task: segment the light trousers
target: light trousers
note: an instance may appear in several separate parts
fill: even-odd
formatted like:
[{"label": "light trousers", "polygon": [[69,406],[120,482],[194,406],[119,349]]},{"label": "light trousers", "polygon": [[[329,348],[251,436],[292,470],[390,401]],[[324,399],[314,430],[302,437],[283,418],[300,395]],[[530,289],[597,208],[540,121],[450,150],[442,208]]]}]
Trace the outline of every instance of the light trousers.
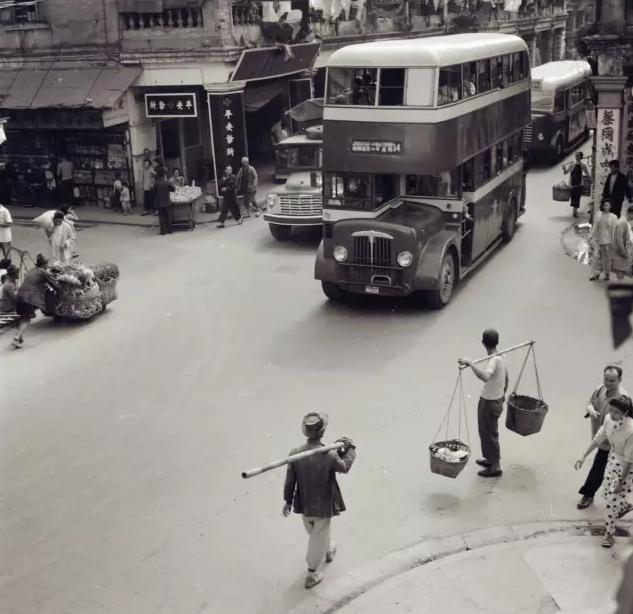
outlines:
[{"label": "light trousers", "polygon": [[331,518],[323,518],[302,516],[305,529],[309,536],[306,558],[308,569],[316,571],[323,563],[330,546],[331,534]]}]

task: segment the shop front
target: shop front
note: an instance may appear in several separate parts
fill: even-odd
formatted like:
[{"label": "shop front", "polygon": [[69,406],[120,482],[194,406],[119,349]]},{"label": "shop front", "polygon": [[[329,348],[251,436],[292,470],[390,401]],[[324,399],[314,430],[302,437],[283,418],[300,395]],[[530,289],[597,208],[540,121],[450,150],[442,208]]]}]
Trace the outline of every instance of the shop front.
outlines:
[{"label": "shop front", "polygon": [[53,206],[61,203],[57,172],[59,162],[64,158],[72,163],[73,204],[103,204],[112,191],[112,186],[116,178],[133,185],[134,179],[131,157],[127,106],[125,92],[141,71],[135,68],[114,67],[95,69],[68,69],[3,71],[0,80],[2,114],[7,116],[7,140],[0,148],[3,190],[17,204],[36,206]]}]

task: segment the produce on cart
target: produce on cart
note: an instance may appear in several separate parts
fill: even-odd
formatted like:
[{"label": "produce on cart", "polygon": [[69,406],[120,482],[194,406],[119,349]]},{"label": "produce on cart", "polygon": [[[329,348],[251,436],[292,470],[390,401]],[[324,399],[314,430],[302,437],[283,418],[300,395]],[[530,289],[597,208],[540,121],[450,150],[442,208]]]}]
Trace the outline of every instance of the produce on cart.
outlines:
[{"label": "produce on cart", "polygon": [[170,193],[172,217],[172,223],[174,227],[184,226],[192,230],[196,227],[196,202],[202,195],[202,191],[200,187],[192,185],[190,186],[177,186],[174,192]]},{"label": "produce on cart", "polygon": [[104,310],[108,303],[116,299],[116,282],[119,276],[118,266],[110,263],[93,266],[89,266],[76,262],[56,262],[49,266],[49,271],[59,284],[61,289],[57,295],[57,301],[54,312],[47,311],[46,315],[54,316],[71,319],[88,320]]}]

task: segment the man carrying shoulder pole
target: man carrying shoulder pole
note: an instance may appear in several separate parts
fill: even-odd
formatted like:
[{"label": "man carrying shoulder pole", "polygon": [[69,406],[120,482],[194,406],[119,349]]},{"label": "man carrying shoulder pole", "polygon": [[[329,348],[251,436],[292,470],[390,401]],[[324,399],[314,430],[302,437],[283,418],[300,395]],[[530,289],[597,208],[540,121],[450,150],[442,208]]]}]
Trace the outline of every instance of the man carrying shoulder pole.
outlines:
[{"label": "man carrying shoulder pole", "polygon": [[[305,588],[311,588],[321,582],[324,576],[322,569],[323,563],[332,561],[336,552],[336,546],[331,540],[331,518],[346,510],[335,473],[348,473],[356,457],[355,447],[351,439],[344,437],[337,441],[345,444],[342,448],[302,458],[288,464],[284,488],[284,505],[282,511],[283,516],[289,516],[294,503],[294,512],[303,515],[304,526],[309,536],[306,558],[308,571],[305,581]],[[302,422],[302,431],[307,439],[306,443],[290,452],[293,455],[323,446],[322,439],[328,420],[327,414],[314,412],[306,415]]]},{"label": "man carrying shoulder pole", "polygon": [[478,405],[478,424],[483,458],[475,462],[484,468],[478,472],[480,476],[488,478],[500,477],[502,473],[500,462],[500,452],[498,422],[503,410],[503,405],[508,385],[508,375],[502,355],[492,356],[497,353],[497,346],[500,338],[497,330],[489,329],[483,332],[482,342],[489,357],[482,369],[475,365],[473,361],[463,358],[458,360],[461,367],[470,367],[477,378],[484,382]]}]

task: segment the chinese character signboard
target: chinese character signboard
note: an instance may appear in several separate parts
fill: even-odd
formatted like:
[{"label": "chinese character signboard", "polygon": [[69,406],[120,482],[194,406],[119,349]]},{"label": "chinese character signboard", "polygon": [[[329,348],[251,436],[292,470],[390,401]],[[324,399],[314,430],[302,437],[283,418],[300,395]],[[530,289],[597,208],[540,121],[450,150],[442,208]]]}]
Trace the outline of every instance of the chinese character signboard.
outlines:
[{"label": "chinese character signboard", "polygon": [[387,141],[371,140],[351,139],[350,149],[351,153],[376,154],[399,155],[403,153],[403,146],[401,142],[397,141]]},{"label": "chinese character signboard", "polygon": [[238,171],[242,157],[248,154],[247,149],[243,91],[238,92],[215,94],[209,92],[208,96],[214,168],[217,189],[217,181],[223,172],[225,167],[230,164],[235,174]]},{"label": "chinese character signboard", "polygon": [[622,171],[627,174],[629,181],[633,181],[633,99],[629,90],[627,88],[626,92],[623,121],[622,157],[625,167]]},{"label": "chinese character signboard", "polygon": [[197,102],[195,93],[153,93],[149,94],[145,94],[145,110],[147,118],[192,118],[197,117]]},{"label": "chinese character signboard", "polygon": [[599,108],[597,113],[596,136],[595,184],[595,194],[601,194],[609,171],[608,164],[610,160],[619,158],[620,120],[620,109]]}]

